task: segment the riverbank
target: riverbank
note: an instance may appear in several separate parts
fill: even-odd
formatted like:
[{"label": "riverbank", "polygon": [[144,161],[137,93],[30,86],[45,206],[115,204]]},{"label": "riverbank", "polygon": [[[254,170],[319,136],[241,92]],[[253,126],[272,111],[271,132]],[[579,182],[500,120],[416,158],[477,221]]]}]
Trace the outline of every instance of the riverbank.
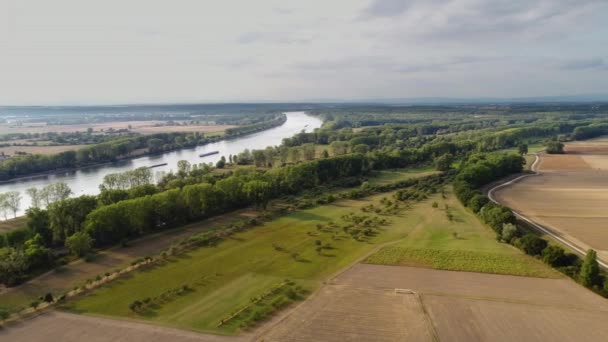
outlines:
[{"label": "riverbank", "polygon": [[[140,153],[136,156],[130,156],[119,161],[100,163],[77,168],[64,168],[42,173],[16,178],[0,183],[0,193],[11,191],[17,191],[21,193],[22,198],[17,215],[23,215],[31,200],[27,194],[26,190],[33,187],[39,189],[53,183],[64,182],[71,188],[74,196],[89,195],[95,195],[99,193],[99,186],[107,174],[123,172],[142,167],[149,167],[153,165],[165,165],[154,168],[154,172],[169,172],[174,169],[180,160],[186,160],[193,164],[203,163],[210,163],[214,164],[224,156],[227,160],[230,155],[237,155],[247,149],[264,149],[269,146],[276,146],[281,144],[283,139],[291,137],[303,130],[311,131],[321,126],[322,122],[318,117],[311,116],[303,112],[285,112],[285,122],[277,122],[273,127],[250,133],[239,132],[216,139],[204,145],[178,148],[158,153]],[[211,151],[219,151],[220,153],[204,158],[198,156]]]},{"label": "riverbank", "polygon": [[72,173],[77,171],[100,167],[148,156],[151,157],[182,150],[193,149],[222,141],[240,138],[257,133],[283,125],[286,121],[285,115],[283,114],[282,119],[274,119],[270,126],[265,126],[257,130],[251,130],[246,133],[230,135],[214,136],[210,138],[214,140],[211,140],[203,144],[192,146],[175,148],[152,153],[148,152],[140,153],[118,158],[116,160],[69,168],[64,168],[35,173],[26,176],[13,178],[5,180],[1,180],[0,184],[7,184],[15,182],[33,180],[42,177],[67,173]]}]

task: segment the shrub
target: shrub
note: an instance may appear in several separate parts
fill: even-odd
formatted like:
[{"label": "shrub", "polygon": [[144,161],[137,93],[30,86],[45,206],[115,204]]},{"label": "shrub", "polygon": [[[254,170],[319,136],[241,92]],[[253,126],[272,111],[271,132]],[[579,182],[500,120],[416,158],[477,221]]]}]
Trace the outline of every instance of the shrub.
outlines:
[{"label": "shrub", "polygon": [[542,252],[542,257],[543,261],[550,265],[555,267],[566,266],[566,258],[564,249],[558,246],[549,245]]},{"label": "shrub", "polygon": [[527,233],[520,239],[521,249],[523,250],[528,254],[533,256],[540,255],[547,246],[547,241],[542,239],[535,235],[531,233]]},{"label": "shrub", "polygon": [[44,297],[43,300],[48,303],[52,303],[54,300],[53,295],[51,293],[47,293]]},{"label": "shrub", "polygon": [[503,242],[510,243],[513,239],[515,237],[518,235],[518,231],[516,226],[514,224],[510,223],[506,223],[504,224],[503,225],[501,235],[501,239]]},{"label": "shrub", "polygon": [[489,199],[485,196],[481,194],[476,194],[471,198],[467,204],[467,205],[473,212],[478,213],[481,209],[483,207],[489,202]]},{"label": "shrub", "polygon": [[588,287],[592,287],[601,285],[601,278],[599,268],[597,261],[597,256],[594,250],[590,249],[587,253],[580,270],[579,276],[579,280],[584,286]]},{"label": "shrub", "polygon": [[9,310],[4,308],[0,308],[0,321],[3,321],[9,318],[11,313],[10,312]]}]

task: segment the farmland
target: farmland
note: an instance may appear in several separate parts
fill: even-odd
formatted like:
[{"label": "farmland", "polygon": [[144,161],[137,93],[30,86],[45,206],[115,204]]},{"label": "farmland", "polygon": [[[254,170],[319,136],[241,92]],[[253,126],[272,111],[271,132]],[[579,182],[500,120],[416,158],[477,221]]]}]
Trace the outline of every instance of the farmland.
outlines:
[{"label": "farmland", "polygon": [[[511,246],[497,242],[492,231],[486,227],[471,213],[465,210],[455,198],[449,194],[445,199],[440,196],[435,196],[412,211],[407,213],[412,229],[405,238],[398,242],[382,249],[365,260],[368,263],[388,265],[402,265],[428,267],[437,269],[505,274],[541,277],[558,277],[559,275],[535,259],[525,255]],[[438,208],[431,207],[430,201],[437,202]],[[448,220],[447,213],[451,215],[452,219]]]},{"label": "farmland", "polygon": [[[261,339],[268,341],[296,340],[301,341],[383,340],[448,341],[484,341],[573,340],[600,341],[608,332],[608,328],[604,323],[608,316],[608,306],[603,299],[566,278],[546,279],[462,272],[442,271],[411,267],[358,264],[333,279],[314,297],[267,331]],[[400,293],[394,291],[398,288],[407,290]]]},{"label": "farmland", "polygon": [[570,143],[566,145],[566,155],[540,155],[540,175],[526,178],[508,187],[502,189],[496,193],[497,199],[535,221],[543,225],[553,228],[570,240],[584,249],[593,248],[597,250],[600,257],[606,259],[608,255],[608,231],[604,228],[608,222],[608,216],[605,210],[608,204],[608,139],[598,139],[590,141]]},{"label": "farmland", "polygon": [[48,125],[45,122],[20,125],[0,124],[0,134],[33,133],[43,133],[54,132],[58,133],[85,132],[90,128],[95,132],[102,132],[111,129],[116,130],[127,129],[136,133],[147,134],[171,132],[218,132],[234,126],[228,125],[219,125],[195,124],[189,125],[179,121],[170,124],[166,121],[156,120],[144,120],[142,121],[112,121],[100,123],[78,124]]},{"label": "farmland", "polygon": [[[430,205],[431,200],[419,203],[399,214],[387,217],[391,223],[380,228],[380,234],[362,242],[340,232],[315,229],[316,225],[331,222],[340,222],[340,218],[370,204],[377,205],[385,195],[377,195],[361,200],[345,200],[329,205],[296,212],[269,222],[260,227],[236,235],[213,248],[202,248],[182,256],[171,258],[167,263],[133,275],[112,283],[69,305],[68,310],[80,313],[145,320],[190,330],[232,334],[241,330],[238,322],[219,326],[220,320],[248,304],[251,298],[257,297],[288,278],[309,291],[317,289],[322,281],[384,243],[402,239],[398,246],[417,245],[446,250],[468,251],[477,258],[466,255],[455,259],[461,270],[472,270],[488,272],[549,277],[560,276],[541,263],[506,245],[497,243],[490,232],[460,207],[453,209],[457,222],[452,227],[447,221],[445,212]],[[167,290],[179,287],[188,283],[194,290],[143,314],[134,313],[128,305],[136,300],[157,296]],[[331,247],[321,252],[315,251],[315,240],[331,243]],[[452,206],[459,206],[449,194],[445,202]],[[455,240],[451,231],[458,231],[460,238]],[[450,229],[443,231],[440,227],[448,225]],[[377,255],[385,256],[383,248]],[[472,250],[481,250],[478,255]],[[295,252],[298,256],[296,261],[293,256]]]},{"label": "farmland", "polygon": [[[396,217],[389,225],[380,228],[380,234],[365,241],[359,241],[334,231],[318,231],[315,225],[339,220],[341,216],[352,212],[363,206],[378,202],[380,195],[362,200],[348,200],[329,205],[296,212],[269,222],[260,227],[236,235],[213,248],[202,248],[182,256],[173,258],[164,265],[142,272],[109,285],[70,305],[69,309],[76,312],[141,319],[192,330],[234,333],[240,329],[238,325],[217,326],[220,320],[249,303],[251,298],[258,296],[285,279],[289,279],[311,291],[318,287],[323,279],[352,263],[367,252],[385,242],[403,237],[410,227]],[[155,296],[166,289],[178,287],[184,284],[194,284],[194,291],[161,307],[152,314],[143,316],[133,313],[128,305],[136,299]],[[315,250],[315,240],[331,245],[321,252]],[[151,287],[152,282],[158,286]]]}]

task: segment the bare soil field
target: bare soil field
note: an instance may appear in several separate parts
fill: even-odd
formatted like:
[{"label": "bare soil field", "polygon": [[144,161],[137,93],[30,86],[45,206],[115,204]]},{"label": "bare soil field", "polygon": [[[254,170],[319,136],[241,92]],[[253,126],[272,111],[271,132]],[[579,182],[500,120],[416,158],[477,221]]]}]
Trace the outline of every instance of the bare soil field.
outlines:
[{"label": "bare soil field", "polygon": [[[569,279],[545,279],[463,272],[442,271],[411,267],[358,264],[335,278],[313,298],[296,309],[259,338],[265,341],[318,341],[322,340],[425,341],[439,340],[454,341],[602,341],[608,333],[608,326],[604,323],[608,317],[608,301],[583,288]],[[395,294],[394,288],[411,289],[417,293],[421,301],[416,300],[416,295]]]},{"label": "bare soil field", "polygon": [[344,285],[325,285],[315,297],[306,302],[284,321],[272,328],[268,335],[259,339],[265,341],[431,341],[433,337],[433,331],[426,317],[419,300],[415,294],[395,293],[394,289],[363,287]]},{"label": "bare soil field", "polygon": [[205,125],[179,126],[175,125],[171,126],[159,126],[167,124],[165,121],[153,120],[145,121],[116,121],[100,123],[65,125],[45,125],[44,123],[20,126],[16,126],[4,124],[0,124],[0,134],[19,133],[74,132],[85,132],[88,128],[92,128],[96,132],[104,131],[112,128],[116,130],[123,129],[127,129],[131,126],[130,130],[137,133],[148,134],[168,132],[218,132],[234,126],[224,125]]},{"label": "bare soil field", "polygon": [[608,190],[608,155],[600,151],[608,151],[608,140],[600,139],[586,142],[577,142],[566,145],[566,152],[577,154],[554,155],[541,155],[539,167],[540,175],[528,177],[510,186],[498,190],[495,195],[498,200],[539,224],[549,227],[567,239],[584,249],[592,248],[597,250],[600,258],[608,259]]},{"label": "bare soil field", "polygon": [[0,153],[13,156],[16,151],[23,152],[30,154],[41,154],[46,155],[59,153],[67,151],[77,150],[87,145],[62,145],[58,146],[14,146],[0,147]]},{"label": "bare soil field", "polygon": [[16,218],[10,218],[7,220],[0,221],[0,234],[4,233],[23,227],[25,227],[27,221],[26,216],[20,216]]},{"label": "bare soil field", "polygon": [[24,323],[13,324],[4,329],[0,329],[0,341],[38,342],[44,341],[79,342],[85,341],[94,342],[162,342],[166,341],[179,342],[219,342],[226,341],[237,342],[247,340],[248,338],[228,337],[213,335],[204,335],[186,331],[156,326],[140,323],[85,316],[52,311],[43,314]]}]

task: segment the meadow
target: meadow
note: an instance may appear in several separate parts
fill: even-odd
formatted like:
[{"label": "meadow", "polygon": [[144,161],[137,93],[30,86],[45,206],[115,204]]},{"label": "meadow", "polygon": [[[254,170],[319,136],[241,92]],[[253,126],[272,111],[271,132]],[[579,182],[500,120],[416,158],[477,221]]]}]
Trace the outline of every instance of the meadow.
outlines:
[{"label": "meadow", "polygon": [[[213,247],[196,249],[188,253],[169,258],[166,262],[115,281],[66,306],[71,312],[143,320],[184,329],[223,334],[234,334],[244,329],[252,318],[234,314],[243,311],[257,312],[250,304],[274,288],[287,281],[302,289],[302,293],[309,293],[315,290],[327,279],[378,249],[379,251],[365,260],[370,263],[409,265],[446,269],[542,277],[560,277],[556,273],[536,259],[527,256],[511,246],[497,242],[492,231],[480,223],[474,215],[464,210],[447,191],[445,200],[438,194],[425,201],[407,206],[392,214],[369,215],[361,209],[373,205],[378,207],[391,194],[381,194],[358,200],[341,200],[331,204],[294,212],[247,231],[233,235]],[[385,223],[376,227],[375,232],[365,236],[349,234],[344,228],[345,222],[364,215],[385,219]],[[163,297],[143,311],[135,312],[130,307],[132,303]],[[180,288],[188,288],[177,295],[165,299],[164,294]],[[237,320],[225,325],[221,322],[234,316]],[[442,203],[436,209],[431,203],[435,201]],[[452,220],[448,219],[445,208],[446,203]]]},{"label": "meadow", "polygon": [[[391,223],[378,228],[380,233],[365,239],[357,239],[337,229],[318,228],[317,225],[340,221],[341,217],[354,212],[359,213],[359,208],[379,201],[386,193],[361,200],[344,200],[333,204],[295,212],[248,231],[231,236],[214,247],[197,249],[189,253],[170,258],[166,263],[118,280],[68,305],[69,310],[82,313],[105,315],[145,320],[186,329],[219,333],[236,333],[241,327],[237,324],[218,326],[221,320],[246,306],[249,302],[287,279],[309,291],[316,289],[326,278],[353,263],[370,251],[386,242],[403,238],[409,230],[409,225],[402,223],[399,217],[390,217]],[[141,314],[133,312],[128,306],[135,301],[158,296],[162,293],[187,285],[190,290]]]},{"label": "meadow", "polygon": [[[446,270],[479,272],[512,275],[555,278],[561,276],[540,261],[524,254],[512,246],[496,241],[495,234],[491,229],[485,226],[470,212],[465,209],[450,193],[445,196],[437,195],[422,203],[414,210],[407,212],[409,224],[413,226],[407,237],[395,244],[386,247],[367,258],[364,262],[373,264],[415,266]],[[436,209],[431,203],[437,203]]]}]

